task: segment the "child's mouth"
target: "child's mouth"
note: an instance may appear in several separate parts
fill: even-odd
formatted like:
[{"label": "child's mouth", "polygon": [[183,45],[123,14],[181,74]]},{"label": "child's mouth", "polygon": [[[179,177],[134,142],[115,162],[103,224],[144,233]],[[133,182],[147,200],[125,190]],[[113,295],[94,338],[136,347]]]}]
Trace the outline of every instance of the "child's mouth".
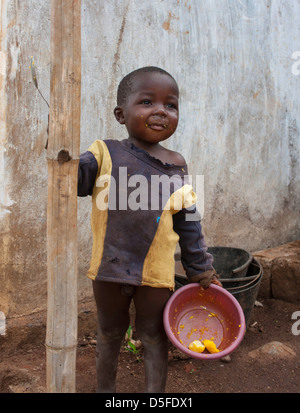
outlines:
[{"label": "child's mouth", "polygon": [[155,123],[146,125],[148,127],[153,130],[159,131],[163,130],[167,128],[167,125],[164,123]]}]

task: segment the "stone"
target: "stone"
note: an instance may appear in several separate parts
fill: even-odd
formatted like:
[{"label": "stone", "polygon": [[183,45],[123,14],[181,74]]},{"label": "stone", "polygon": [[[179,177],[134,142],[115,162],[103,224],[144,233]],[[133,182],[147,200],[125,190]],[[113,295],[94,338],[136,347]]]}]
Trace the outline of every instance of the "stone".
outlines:
[{"label": "stone", "polygon": [[274,298],[292,302],[300,301],[300,248],[299,253],[292,255],[288,257],[282,257],[278,258],[273,261],[272,270],[272,293]]},{"label": "stone", "polygon": [[296,241],[276,247],[264,250],[253,253],[253,256],[258,259],[263,268],[263,275],[258,295],[260,297],[273,298],[291,302],[299,302],[300,298],[300,241]]},{"label": "stone", "polygon": [[223,362],[226,363],[230,363],[231,361],[231,356],[229,355],[227,355],[221,358],[222,363]]},{"label": "stone", "polygon": [[260,347],[259,348],[248,353],[249,358],[254,360],[271,361],[277,360],[288,359],[296,357],[296,354],[294,350],[288,346],[280,342],[276,341],[272,341]]}]

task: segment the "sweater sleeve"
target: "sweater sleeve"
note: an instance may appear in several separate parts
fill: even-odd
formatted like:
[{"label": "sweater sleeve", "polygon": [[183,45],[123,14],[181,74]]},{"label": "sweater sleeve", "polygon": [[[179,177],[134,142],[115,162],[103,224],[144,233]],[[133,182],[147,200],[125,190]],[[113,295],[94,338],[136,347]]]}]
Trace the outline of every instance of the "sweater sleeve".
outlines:
[{"label": "sweater sleeve", "polygon": [[94,155],[89,151],[88,151],[80,155],[79,165],[78,170],[78,196],[82,197],[92,195],[94,185],[98,170],[98,164],[96,159]]},{"label": "sweater sleeve", "polygon": [[[179,236],[179,243],[181,250],[181,261],[184,269],[189,280],[195,277],[195,276],[214,269],[212,265],[213,259],[212,255],[207,252],[207,248],[202,230],[202,228],[199,217],[196,220],[198,213],[195,206],[190,208],[184,209],[173,215],[173,226],[174,230]],[[193,216],[189,215],[193,213]]]}]

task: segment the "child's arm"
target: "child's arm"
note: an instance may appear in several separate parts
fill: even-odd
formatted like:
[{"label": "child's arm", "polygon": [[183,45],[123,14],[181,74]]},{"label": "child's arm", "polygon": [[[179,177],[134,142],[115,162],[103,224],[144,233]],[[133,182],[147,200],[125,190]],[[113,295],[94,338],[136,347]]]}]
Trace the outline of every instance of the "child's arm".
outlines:
[{"label": "child's arm", "polygon": [[179,236],[179,243],[181,250],[181,259],[183,267],[184,268],[188,278],[192,282],[199,282],[202,287],[207,288],[212,283],[222,286],[218,280],[218,276],[212,265],[213,259],[212,255],[207,252],[207,248],[202,231],[200,220],[187,220],[187,218],[191,213],[195,219],[196,209],[195,207],[192,209],[184,209],[173,215],[173,222],[174,230]]},{"label": "child's arm", "polygon": [[98,170],[98,166],[95,156],[90,152],[88,151],[79,156],[80,158],[78,172],[78,196],[84,197],[82,196],[92,195],[94,185]]}]

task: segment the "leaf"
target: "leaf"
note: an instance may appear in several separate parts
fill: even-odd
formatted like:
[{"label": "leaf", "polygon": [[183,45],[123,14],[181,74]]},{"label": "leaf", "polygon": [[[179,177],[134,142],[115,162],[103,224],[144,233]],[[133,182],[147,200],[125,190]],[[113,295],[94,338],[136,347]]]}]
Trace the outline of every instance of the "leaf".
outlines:
[{"label": "leaf", "polygon": [[130,340],[132,328],[130,324],[130,326],[128,328],[127,332],[128,340]]}]

